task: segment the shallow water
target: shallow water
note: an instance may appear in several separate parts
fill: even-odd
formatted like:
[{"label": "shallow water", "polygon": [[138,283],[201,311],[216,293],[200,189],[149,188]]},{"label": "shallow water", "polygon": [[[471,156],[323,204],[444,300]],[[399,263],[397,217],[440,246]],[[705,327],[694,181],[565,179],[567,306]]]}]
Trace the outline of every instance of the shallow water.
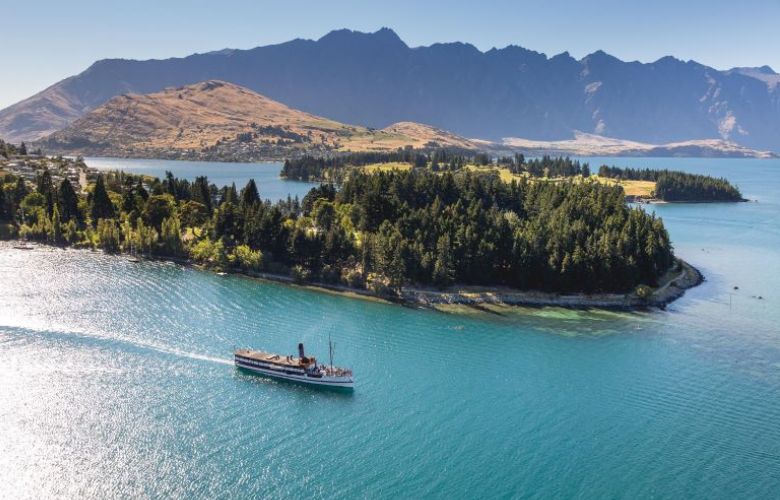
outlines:
[{"label": "shallow water", "polygon": [[[780,488],[780,223],[780,161],[608,159],[610,163],[663,165],[694,171],[702,169],[734,180],[754,203],[711,205],[660,205],[649,207],[665,219],[678,254],[703,270],[708,280],[664,311],[639,313],[523,308],[507,315],[449,314],[347,298],[233,276],[222,276],[164,263],[133,264],[124,259],[82,251],[0,249],[0,496],[181,496],[447,497],[772,498]],[[252,346],[290,354],[302,340],[311,354],[326,355],[328,333],[336,340],[336,362],[356,370],[356,388],[353,395],[322,391],[236,372],[229,359],[234,346]]]}]

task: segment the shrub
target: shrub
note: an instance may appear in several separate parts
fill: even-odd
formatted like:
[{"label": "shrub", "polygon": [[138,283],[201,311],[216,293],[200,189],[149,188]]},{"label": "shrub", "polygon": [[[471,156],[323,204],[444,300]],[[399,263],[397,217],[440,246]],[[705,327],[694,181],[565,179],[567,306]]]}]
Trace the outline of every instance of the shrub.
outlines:
[{"label": "shrub", "polygon": [[120,249],[120,241],[119,237],[120,231],[115,220],[113,219],[99,219],[96,227],[97,241],[97,246],[109,253],[117,253]]},{"label": "shrub", "polygon": [[258,250],[252,250],[248,245],[238,245],[235,249],[232,255],[235,266],[236,265],[242,269],[252,271],[258,271],[262,268],[263,254]]},{"label": "shrub", "polygon": [[171,217],[164,219],[161,226],[160,241],[160,249],[164,255],[179,256],[184,254],[184,246],[181,237],[181,229],[178,217],[172,216]]},{"label": "shrub", "polygon": [[649,300],[653,295],[653,289],[647,285],[641,284],[635,288],[635,294],[641,299],[645,301]]},{"label": "shrub", "polygon": [[292,269],[292,276],[295,282],[299,284],[305,283],[310,280],[311,276],[311,271],[307,269],[300,265],[295,265]]},{"label": "shrub", "polygon": [[15,238],[17,235],[17,231],[14,225],[5,223],[0,223],[0,240],[6,240]]},{"label": "shrub", "polygon": [[211,266],[218,267],[225,267],[229,262],[223,244],[221,240],[213,241],[208,238],[204,238],[196,244],[190,249],[190,256],[194,261]]},{"label": "shrub", "polygon": [[344,269],[342,272],[342,281],[348,286],[354,288],[363,288],[365,284],[362,272],[357,268],[353,267],[353,268]]},{"label": "shrub", "polygon": [[390,297],[396,294],[390,285],[390,280],[386,275],[377,273],[370,273],[366,279],[366,287],[377,296],[384,297]]},{"label": "shrub", "polygon": [[66,242],[73,245],[79,242],[80,236],[77,225],[72,218],[69,222],[63,225],[63,236]]}]

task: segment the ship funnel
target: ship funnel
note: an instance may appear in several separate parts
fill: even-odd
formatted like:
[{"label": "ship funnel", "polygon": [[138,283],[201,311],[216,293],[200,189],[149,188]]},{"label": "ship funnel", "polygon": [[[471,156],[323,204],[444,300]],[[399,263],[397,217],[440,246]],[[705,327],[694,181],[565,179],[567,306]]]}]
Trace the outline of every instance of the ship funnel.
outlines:
[{"label": "ship funnel", "polygon": [[304,348],[304,347],[303,343],[299,343],[298,346],[298,350],[299,356],[301,359],[305,357]]}]

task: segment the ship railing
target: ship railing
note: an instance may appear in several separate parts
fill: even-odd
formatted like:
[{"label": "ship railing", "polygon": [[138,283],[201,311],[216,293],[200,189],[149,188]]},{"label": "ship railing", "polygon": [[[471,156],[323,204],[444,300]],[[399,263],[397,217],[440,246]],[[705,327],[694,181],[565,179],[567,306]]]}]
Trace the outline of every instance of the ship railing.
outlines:
[{"label": "ship railing", "polygon": [[328,376],[347,376],[351,377],[352,375],[352,370],[348,370],[339,368],[334,368],[332,369],[328,367],[325,371]]}]

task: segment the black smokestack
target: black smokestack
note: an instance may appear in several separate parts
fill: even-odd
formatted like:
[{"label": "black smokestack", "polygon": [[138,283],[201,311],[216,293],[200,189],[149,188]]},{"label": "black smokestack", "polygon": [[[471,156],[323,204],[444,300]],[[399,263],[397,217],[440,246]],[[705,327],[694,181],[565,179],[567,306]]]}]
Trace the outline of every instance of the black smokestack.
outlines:
[{"label": "black smokestack", "polygon": [[300,358],[304,358],[305,356],[303,343],[299,343],[298,346],[298,350],[299,356]]}]

